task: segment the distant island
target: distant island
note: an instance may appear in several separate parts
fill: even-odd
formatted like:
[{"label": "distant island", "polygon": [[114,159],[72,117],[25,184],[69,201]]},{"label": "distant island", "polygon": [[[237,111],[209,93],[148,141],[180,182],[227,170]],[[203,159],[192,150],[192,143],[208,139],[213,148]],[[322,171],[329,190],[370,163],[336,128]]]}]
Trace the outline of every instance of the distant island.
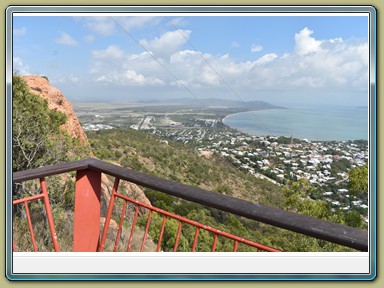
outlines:
[{"label": "distant island", "polygon": [[258,100],[248,101],[234,100],[215,98],[180,98],[172,99],[164,99],[142,100],[137,103],[152,105],[179,105],[194,106],[215,107],[238,108],[243,108],[247,110],[252,109],[260,110],[261,109],[286,109],[283,107],[274,105],[264,101]]}]

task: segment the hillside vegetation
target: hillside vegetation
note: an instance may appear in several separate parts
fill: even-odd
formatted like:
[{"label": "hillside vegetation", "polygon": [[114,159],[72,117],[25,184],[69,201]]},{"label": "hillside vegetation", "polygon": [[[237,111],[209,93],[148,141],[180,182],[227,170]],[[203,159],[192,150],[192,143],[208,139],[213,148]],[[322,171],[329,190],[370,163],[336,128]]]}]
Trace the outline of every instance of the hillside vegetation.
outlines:
[{"label": "hillside vegetation", "polygon": [[[68,131],[61,129],[62,125],[67,121],[67,117],[64,113],[48,109],[48,101],[30,92],[29,87],[21,77],[13,76],[13,82],[12,145],[12,168],[13,172],[82,159],[90,156],[89,148],[77,139],[70,136]],[[74,190],[75,181],[69,177],[60,176],[47,177],[47,184],[53,215],[55,220],[58,237],[61,241],[61,249],[65,251],[71,250],[73,222],[73,207],[74,203],[73,194],[68,192]],[[35,238],[41,251],[52,251],[49,229],[45,212],[40,201],[33,201],[28,204],[34,228]],[[30,240],[24,207],[18,205],[13,208],[13,236],[17,243],[17,251],[30,251],[32,244]],[[14,198],[21,198],[40,193],[40,186],[38,181],[27,181],[20,184],[15,184],[12,192]]]},{"label": "hillside vegetation", "polygon": [[[356,215],[345,216],[341,214],[333,213],[328,205],[324,202],[304,198],[311,193],[311,186],[304,180],[298,182],[290,188],[283,188],[265,180],[259,179],[238,169],[225,159],[215,155],[209,158],[201,157],[196,150],[186,145],[171,141],[164,141],[160,138],[146,133],[129,129],[113,129],[87,132],[87,136],[96,157],[103,160],[117,163],[123,166],[171,180],[194,186],[269,206],[292,211],[323,219],[359,227],[360,221],[354,223]],[[212,208],[206,207],[170,196],[150,189],[144,189],[146,195],[154,206],[211,226],[269,246],[287,251],[350,251],[350,249],[267,225],[232,215]],[[183,229],[181,240],[184,247],[192,247],[194,229]],[[200,251],[210,251],[213,238],[207,235],[199,239]],[[174,233],[170,233],[165,239],[162,247],[165,252],[172,249]],[[153,227],[150,231],[151,236],[155,241],[158,236],[158,227],[161,223],[161,218],[155,218]],[[233,243],[219,242],[218,250],[231,251]],[[170,231],[177,231],[177,223],[170,221]],[[249,247],[240,247],[239,251],[250,251]],[[145,219],[141,220],[140,224],[145,225]]]},{"label": "hillside vegetation", "polygon": [[163,141],[159,138],[146,133],[141,132],[130,129],[114,129],[86,133],[95,156],[103,160],[107,160],[116,162],[125,167],[151,174],[171,180],[194,186],[198,186],[205,189],[256,202],[261,202],[274,206],[280,204],[282,193],[280,187],[273,184],[267,181],[256,178],[239,170],[228,161],[220,157],[213,156],[208,159],[200,156],[197,151],[185,145],[171,141]]}]

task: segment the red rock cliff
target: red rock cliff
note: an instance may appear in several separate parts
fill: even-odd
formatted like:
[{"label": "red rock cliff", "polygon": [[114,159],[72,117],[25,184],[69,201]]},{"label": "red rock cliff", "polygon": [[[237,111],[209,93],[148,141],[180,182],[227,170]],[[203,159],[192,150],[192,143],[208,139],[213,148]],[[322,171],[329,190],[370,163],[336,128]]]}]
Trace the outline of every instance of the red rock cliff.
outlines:
[{"label": "red rock cliff", "polygon": [[[65,113],[67,116],[67,122],[60,127],[67,131],[72,137],[80,139],[83,145],[90,147],[87,137],[83,130],[70,102],[64,96],[60,90],[51,85],[45,77],[35,76],[20,76],[26,83],[29,86],[30,92],[40,96],[48,101],[48,105],[49,109],[59,111]],[[143,191],[139,187],[134,184],[125,183],[124,185],[129,195],[134,191],[137,196],[136,199],[150,205],[150,201],[146,197]],[[106,176],[102,173],[102,192],[104,200],[102,205],[105,209],[110,197],[108,189],[112,185]],[[91,157],[94,157],[93,153],[91,151]]]},{"label": "red rock cliff", "polygon": [[51,85],[47,79],[43,77],[37,76],[20,76],[26,83],[29,87],[31,92],[35,94],[40,96],[48,101],[48,105],[50,110],[56,110],[64,113],[67,115],[67,119],[66,123],[62,125],[62,129],[66,130],[72,137],[80,139],[85,145],[89,145],[87,138],[81,127],[80,123],[73,109],[71,104],[64,96],[60,90]]}]

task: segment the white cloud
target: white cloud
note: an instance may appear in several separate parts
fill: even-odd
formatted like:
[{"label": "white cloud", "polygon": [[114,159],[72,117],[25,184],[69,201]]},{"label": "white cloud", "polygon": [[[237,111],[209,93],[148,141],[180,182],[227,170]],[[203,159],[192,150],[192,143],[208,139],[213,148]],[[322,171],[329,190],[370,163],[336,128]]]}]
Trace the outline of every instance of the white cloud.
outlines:
[{"label": "white cloud", "polygon": [[122,71],[118,70],[114,71],[108,71],[108,73],[96,76],[95,81],[103,83],[116,85],[116,84],[120,85],[133,87],[142,86],[148,87],[155,86],[163,86],[164,82],[161,80],[150,76],[146,77],[142,74],[136,72],[135,70],[128,69]]},{"label": "white cloud", "polygon": [[323,86],[325,81],[325,79],[320,77],[303,76],[301,77],[293,80],[292,83],[293,86],[302,87],[319,88]]},{"label": "white cloud", "polygon": [[114,17],[113,19],[123,26],[125,30],[129,31],[135,29],[148,28],[149,26],[153,26],[158,24],[161,20],[163,18],[159,17],[147,16],[137,16],[135,17]]},{"label": "white cloud", "polygon": [[85,26],[95,33],[102,36],[108,36],[114,33],[115,31],[115,24],[111,19],[110,17],[102,16],[94,16],[90,17],[77,17],[75,18],[84,21]]},{"label": "white cloud", "polygon": [[17,36],[16,37],[25,35],[27,31],[26,27],[21,27],[23,28],[15,28],[13,31],[13,36]]},{"label": "white cloud", "polygon": [[81,80],[82,79],[78,76],[71,74],[67,74],[69,75],[63,75],[51,77],[50,80],[52,83],[53,84],[59,83],[60,84],[75,84],[80,82]]},{"label": "white cloud", "polygon": [[64,32],[60,32],[60,36],[55,39],[55,41],[56,43],[68,46],[77,46],[78,44],[76,40],[71,36],[68,34]]},{"label": "white cloud", "polygon": [[160,86],[165,85],[163,81],[156,77],[156,75],[161,75],[162,68],[156,63],[150,55],[146,52],[139,54],[129,54],[116,45],[112,45],[103,50],[92,51],[91,55],[93,59],[91,63],[90,73],[97,82],[115,84],[127,86],[142,86],[146,85],[151,86]]},{"label": "white cloud", "polygon": [[263,48],[261,45],[253,44],[251,47],[251,52],[254,53],[261,51]]},{"label": "white cloud", "polygon": [[109,83],[115,83],[117,82],[123,85],[136,86],[142,86],[146,84],[148,84],[147,81],[143,75],[137,73],[133,70],[127,69],[129,70],[124,71],[121,73],[111,73],[103,75],[101,75],[96,78],[96,82]]},{"label": "white cloud", "polygon": [[187,24],[187,20],[186,22],[185,18],[181,17],[175,17],[177,18],[172,18],[167,24],[171,26],[185,26]]},{"label": "white cloud", "polygon": [[137,74],[135,71],[131,70],[126,70],[124,74],[124,78],[130,83],[132,83],[136,85],[144,85],[145,83],[145,77],[141,74]]},{"label": "white cloud", "polygon": [[341,37],[337,37],[339,38],[330,39],[329,42],[332,43],[339,43],[343,42],[343,41]]},{"label": "white cloud", "polygon": [[24,64],[22,59],[18,57],[14,57],[16,58],[13,58],[13,72],[15,72],[20,75],[31,75],[30,71],[30,67],[29,66]]},{"label": "white cloud", "polygon": [[[142,40],[142,42],[175,77],[178,81],[154,60],[148,52],[133,54],[116,45],[109,46],[103,50],[92,51],[91,75],[100,82],[135,87],[177,87],[182,90],[181,82],[196,94],[207,95],[208,91],[221,91],[228,90],[227,95],[232,94],[224,83],[223,78],[238,94],[254,95],[255,91],[295,91],[300,94],[312,95],[311,91],[325,89],[329,90],[362,91],[367,90],[368,76],[368,44],[364,42],[350,41],[339,39],[332,39],[318,40],[310,36],[313,32],[306,28],[295,35],[296,45],[294,50],[283,55],[268,53],[253,61],[237,61],[228,54],[220,55],[214,55],[192,50],[183,50],[183,44],[187,40],[176,31],[168,32],[155,39]],[[187,38],[190,34],[189,30],[180,30]]]},{"label": "white cloud", "polygon": [[201,72],[201,80],[202,84],[207,84],[213,86],[219,86],[221,81],[220,76],[213,70],[208,66],[204,66],[203,70]]},{"label": "white cloud", "polygon": [[121,58],[124,56],[124,52],[119,46],[115,45],[109,45],[106,50],[96,50],[91,52],[91,55],[95,58],[114,59]]},{"label": "white cloud", "polygon": [[256,61],[257,64],[264,64],[272,61],[278,57],[275,53],[269,53],[264,55],[258,59]]},{"label": "white cloud", "polygon": [[129,32],[133,29],[142,28],[157,24],[161,21],[161,17],[142,16],[130,17],[122,17],[100,16],[90,16],[88,17],[75,17],[76,20],[83,21],[84,25],[94,33],[100,36],[104,37],[109,36],[113,34],[120,29],[119,26],[122,26],[124,30]]},{"label": "white cloud", "polygon": [[140,41],[140,44],[144,46],[148,50],[154,53],[155,57],[162,58],[168,60],[170,56],[181,49],[184,44],[188,41],[191,31],[187,30],[178,30],[174,31],[169,31],[165,33],[158,38],[149,41],[144,39]]},{"label": "white cloud", "polygon": [[295,50],[297,54],[302,55],[307,55],[307,54],[321,51],[321,47],[322,41],[317,40],[309,35],[313,34],[313,32],[306,27],[298,33],[295,34]]}]

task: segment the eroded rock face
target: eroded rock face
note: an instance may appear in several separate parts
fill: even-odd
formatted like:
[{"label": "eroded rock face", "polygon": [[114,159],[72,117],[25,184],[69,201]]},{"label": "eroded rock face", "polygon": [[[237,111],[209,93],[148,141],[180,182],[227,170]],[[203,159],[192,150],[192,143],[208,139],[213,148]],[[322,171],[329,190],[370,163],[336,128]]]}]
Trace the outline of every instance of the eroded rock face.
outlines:
[{"label": "eroded rock face", "polygon": [[[87,137],[83,130],[77,117],[69,100],[66,99],[60,90],[50,84],[48,80],[44,77],[38,76],[21,76],[21,77],[29,87],[31,93],[38,95],[47,100],[49,109],[59,111],[65,113],[67,117],[66,123],[61,126],[62,129],[67,131],[69,135],[80,140],[81,144],[88,147],[91,152],[90,156],[95,157],[91,150]],[[103,173],[102,176],[102,187],[101,192],[102,204],[101,202],[102,209],[101,213],[105,216],[110,197],[113,184]],[[150,202],[145,195],[142,189],[136,185],[131,183],[124,183],[125,190],[127,191],[128,196],[150,205]],[[141,208],[140,213],[145,213]]]},{"label": "eroded rock face", "polygon": [[32,93],[40,96],[48,101],[48,105],[49,109],[59,111],[64,113],[67,115],[67,119],[66,123],[62,125],[62,129],[66,130],[73,138],[77,138],[81,140],[85,145],[89,145],[87,138],[74,111],[70,102],[64,96],[60,90],[50,84],[46,78],[38,76],[20,76],[26,83],[29,87]]}]

